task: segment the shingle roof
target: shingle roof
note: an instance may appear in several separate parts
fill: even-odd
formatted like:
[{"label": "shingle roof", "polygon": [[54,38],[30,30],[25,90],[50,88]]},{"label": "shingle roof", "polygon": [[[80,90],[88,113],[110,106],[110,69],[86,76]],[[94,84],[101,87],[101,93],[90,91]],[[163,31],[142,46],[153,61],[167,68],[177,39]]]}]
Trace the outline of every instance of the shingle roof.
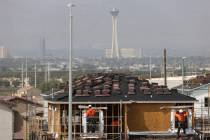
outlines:
[{"label": "shingle roof", "polygon": [[0,99],[0,103],[5,105],[9,107],[13,107],[14,105],[14,103],[11,103],[11,102]]},{"label": "shingle roof", "polygon": [[[151,84],[146,80],[140,80],[136,77],[132,77],[127,75],[119,74],[94,74],[92,75],[84,76],[79,79],[75,79],[73,83],[73,103],[78,103],[99,102],[103,103],[116,102],[157,102],[186,102],[184,101],[192,102],[196,101],[196,99],[185,95],[180,94],[175,90],[169,90],[167,87],[163,86],[159,86],[156,84]],[[46,100],[57,102],[68,102],[68,93],[69,92],[65,91],[60,93],[52,95],[46,96],[45,97]],[[114,84],[114,83],[118,83],[119,84]]]}]

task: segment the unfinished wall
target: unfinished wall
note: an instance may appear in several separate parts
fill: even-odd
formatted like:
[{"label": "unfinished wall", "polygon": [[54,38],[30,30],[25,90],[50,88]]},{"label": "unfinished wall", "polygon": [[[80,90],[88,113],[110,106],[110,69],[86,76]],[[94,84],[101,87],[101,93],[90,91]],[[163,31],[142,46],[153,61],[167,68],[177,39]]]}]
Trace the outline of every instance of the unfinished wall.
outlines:
[{"label": "unfinished wall", "polygon": [[23,121],[24,121],[22,116],[20,116],[22,115],[18,113],[20,112],[14,111],[13,115],[14,113],[14,133],[20,132],[24,131],[23,130],[24,125],[23,127]]},{"label": "unfinished wall", "polygon": [[0,118],[0,139],[3,140],[12,140],[13,136],[13,113],[11,109],[5,105],[4,104],[0,104],[0,115],[1,113]]},{"label": "unfinished wall", "polygon": [[127,104],[128,110],[128,125],[129,131],[167,131],[170,127],[170,110],[160,110],[160,107],[165,106],[171,106],[175,104],[129,104],[128,106]]},{"label": "unfinished wall", "polygon": [[60,138],[61,132],[61,125],[60,118],[61,120],[60,113],[60,105],[58,104],[49,104],[48,113],[49,113],[48,116],[48,124],[49,132],[52,133],[57,133]]}]

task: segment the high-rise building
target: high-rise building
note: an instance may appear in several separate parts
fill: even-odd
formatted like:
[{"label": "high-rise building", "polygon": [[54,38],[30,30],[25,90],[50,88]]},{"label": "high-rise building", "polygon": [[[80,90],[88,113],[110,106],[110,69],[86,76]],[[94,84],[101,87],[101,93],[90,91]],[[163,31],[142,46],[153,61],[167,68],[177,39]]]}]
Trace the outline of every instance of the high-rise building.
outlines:
[{"label": "high-rise building", "polygon": [[121,48],[120,51],[121,57],[126,58],[134,58],[138,57],[138,51],[137,53],[136,49],[132,48]]},{"label": "high-rise building", "polygon": [[117,17],[119,13],[119,10],[115,9],[117,8],[112,8],[114,9],[110,12],[112,16],[112,43],[111,54],[111,58],[115,58],[119,59],[120,58],[120,54],[118,45],[117,30]]},{"label": "high-rise building", "polygon": [[0,46],[0,58],[5,58],[9,57],[9,53],[7,48],[3,46]]},{"label": "high-rise building", "polygon": [[105,49],[105,57],[107,58],[111,58],[111,49]]},{"label": "high-rise building", "polygon": [[45,38],[43,38],[42,37],[41,42],[42,56],[42,60],[45,61],[46,55],[46,43]]},{"label": "high-rise building", "polygon": [[[118,51],[120,52],[120,56],[123,58],[142,58],[142,51],[139,51],[139,49],[131,48],[122,48]],[[111,49],[106,49],[105,52],[105,57],[108,58],[112,58],[111,55]]]},{"label": "high-rise building", "polygon": [[139,50],[139,55],[138,56],[139,58],[143,58],[144,54],[143,56],[143,49],[141,47]]}]

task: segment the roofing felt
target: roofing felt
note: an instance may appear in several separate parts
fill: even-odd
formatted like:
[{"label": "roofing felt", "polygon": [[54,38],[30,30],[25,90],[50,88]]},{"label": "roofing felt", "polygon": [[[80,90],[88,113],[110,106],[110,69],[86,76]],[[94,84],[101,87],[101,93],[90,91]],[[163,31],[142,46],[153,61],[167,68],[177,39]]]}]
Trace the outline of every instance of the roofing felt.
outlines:
[{"label": "roofing felt", "polygon": [[13,107],[14,105],[14,104],[8,101],[7,101],[0,99],[0,103],[5,105],[9,107]]},{"label": "roofing felt", "polygon": [[[181,102],[188,101],[192,102],[196,100],[197,99],[184,95],[178,93],[177,90],[170,90],[166,87],[164,86],[160,86],[155,83],[151,84],[146,80],[140,80],[136,77],[133,77],[121,74],[91,74],[93,75],[88,75],[80,78],[73,81],[73,103],[80,102],[84,103],[91,102],[102,102],[100,103],[107,102],[132,102],[130,101],[137,102],[149,102],[166,101],[164,102],[171,101],[175,102],[173,101]],[[68,102],[68,93],[69,92],[66,91],[43,97],[47,100],[57,102]]]}]

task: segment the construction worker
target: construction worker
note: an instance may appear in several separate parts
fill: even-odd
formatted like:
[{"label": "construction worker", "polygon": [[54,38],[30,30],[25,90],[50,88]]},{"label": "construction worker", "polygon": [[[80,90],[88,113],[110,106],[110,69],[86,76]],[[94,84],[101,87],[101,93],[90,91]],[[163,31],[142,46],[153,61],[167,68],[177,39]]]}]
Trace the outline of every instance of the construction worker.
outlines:
[{"label": "construction worker", "polygon": [[88,130],[90,130],[90,132],[95,133],[96,125],[95,127],[96,121],[96,110],[91,107],[93,106],[89,105],[88,104],[88,109],[86,113],[87,117],[87,120],[89,128]]},{"label": "construction worker", "polygon": [[115,126],[113,127],[118,126],[120,125],[120,124],[118,120],[113,120],[112,122],[112,126]]},{"label": "construction worker", "polygon": [[185,121],[188,115],[187,112],[186,112],[181,109],[176,113],[176,115],[175,116],[178,122],[178,129],[177,136],[180,137],[180,130],[183,129],[185,135],[186,133],[186,126]]},{"label": "construction worker", "polygon": [[114,133],[117,133],[118,131],[119,126],[120,124],[119,120],[116,119],[112,121],[112,127],[114,127]]}]

